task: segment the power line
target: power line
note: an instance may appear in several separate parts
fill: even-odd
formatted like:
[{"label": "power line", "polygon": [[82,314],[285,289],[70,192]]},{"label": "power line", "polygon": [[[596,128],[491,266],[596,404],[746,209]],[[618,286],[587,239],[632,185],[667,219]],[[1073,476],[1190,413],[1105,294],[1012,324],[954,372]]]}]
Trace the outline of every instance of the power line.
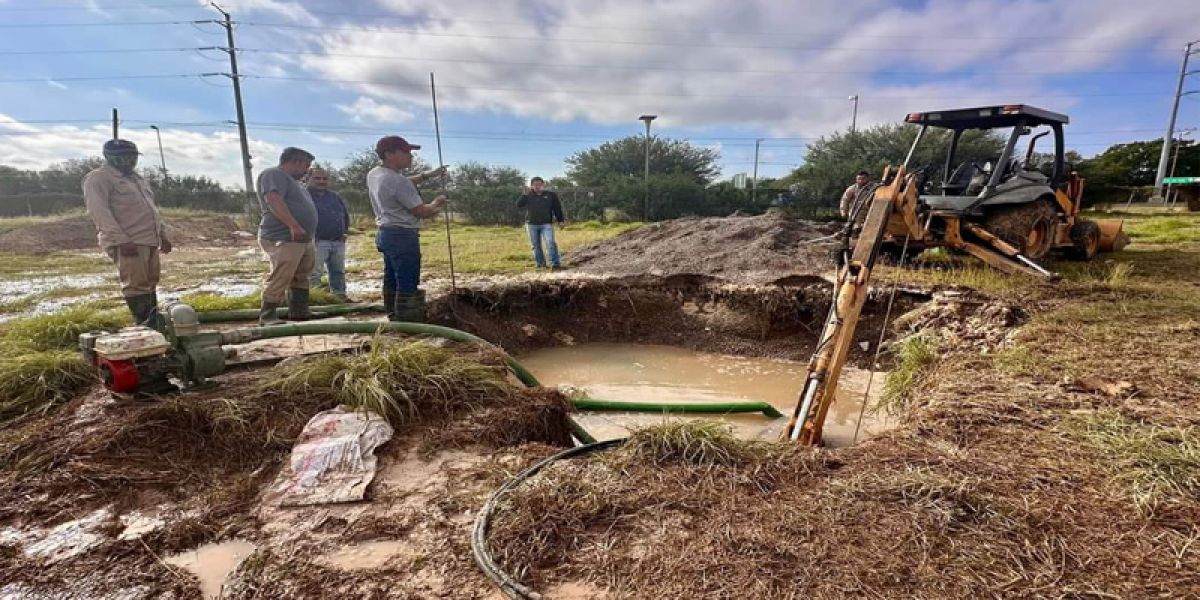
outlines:
[{"label": "power line", "polygon": [[211,24],[218,22],[211,19],[205,20],[195,20],[187,21],[183,20],[171,21],[122,21],[87,23],[40,23],[0,24],[0,29],[18,29],[51,28],[92,27],[114,27],[137,26],[182,25]]},{"label": "power line", "polygon": [[221,75],[218,73],[198,73],[196,74],[160,74],[126,75],[80,76],[69,76],[65,77],[47,76],[36,78],[26,78],[0,79],[0,83],[36,83],[55,82],[88,81],[126,80],[145,79],[197,78]]},{"label": "power line", "polygon": [[[633,92],[604,90],[579,90],[552,88],[553,93],[631,97],[727,98],[740,99],[804,99],[821,100],[844,99],[848,94],[835,94],[824,96],[787,94],[769,95],[715,94],[691,93],[653,92],[637,91]],[[369,80],[356,80],[310,77],[276,76],[245,74],[244,77],[267,80],[299,81],[353,84],[422,89],[428,85],[423,82],[385,82]],[[1159,96],[1160,94],[1149,92],[1129,92],[1123,93],[1079,94],[1018,94],[1024,98],[1066,98]],[[527,92],[542,91],[544,88],[524,88],[454,85],[444,85],[440,87],[459,89],[485,91]],[[957,96],[917,96],[898,94],[877,93],[874,97],[904,100],[956,100]]]},{"label": "power line", "polygon": [[[743,35],[759,37],[785,37],[791,39],[807,35],[818,36],[829,32],[818,32],[804,33],[794,31],[784,32],[771,32],[744,30],[654,28],[643,27],[584,25],[567,25],[555,23],[547,29],[568,29],[630,31],[652,33],[676,33],[692,35]],[[502,21],[498,20],[426,17],[418,17],[392,14],[331,11],[304,9],[309,13],[315,15],[408,21],[435,22],[472,23],[490,25],[504,25],[529,26],[534,24],[527,21]],[[939,39],[954,39],[971,40],[988,39],[1011,40],[1021,39],[1034,40],[1044,40],[1051,36],[1059,40],[1086,40],[1107,39],[1115,36],[1088,37],[1084,36],[1063,36],[1056,33],[1037,36],[992,36],[980,35],[948,36],[941,32],[932,32],[923,35],[935,36]],[[911,40],[924,34],[912,33],[892,35],[866,34],[855,32],[852,37]]]},{"label": "power line", "polygon": [[129,53],[159,53],[193,51],[210,49],[212,48],[184,48],[147,48],[125,49],[67,49],[43,50],[0,51],[0,55],[58,55],[81,54],[106,54]]},{"label": "power line", "polygon": [[103,12],[133,10],[161,10],[179,8],[203,8],[194,3],[188,4],[160,5],[133,4],[126,6],[121,5],[115,6],[106,5],[102,7],[76,6],[65,6],[49,7],[45,6],[37,7],[4,8],[0,9],[0,14],[20,12],[50,12],[83,11],[93,12],[98,10]]},{"label": "power line", "polygon": [[[601,69],[647,71],[745,73],[783,75],[807,74],[822,75],[853,74],[877,74],[881,70],[794,70],[729,68],[688,68],[666,65],[575,64],[532,61],[510,61],[491,59],[418,57],[392,55],[380,55],[311,51],[274,50],[270,49],[243,48],[238,52],[278,55],[304,55],[343,58],[354,58],[391,61],[484,64],[496,64],[545,68],[590,69]],[[1175,71],[1108,70],[1075,74],[1071,76],[1083,76],[1117,74],[1160,75],[1173,75]],[[1061,71],[989,71],[988,75],[1062,75]],[[887,74],[930,75],[929,71],[906,71],[886,70]]]},{"label": "power line", "polygon": [[[363,26],[345,26],[311,25],[241,21],[240,25],[265,28],[334,31],[349,31],[375,33],[404,33],[418,36],[535,42],[539,43],[554,42],[585,44],[715,48],[746,49],[770,49],[800,51],[820,51],[831,50],[860,52],[952,52],[966,50],[970,48],[917,48],[905,47],[873,48],[834,46],[753,45],[633,40],[606,40],[544,36],[531,37],[490,34],[478,34],[433,32],[411,28],[387,28]],[[1021,50],[1030,53],[1070,54],[1119,54],[1142,53],[1159,54],[1161,49],[1128,50],[1078,49],[1043,49],[1034,48]]]}]

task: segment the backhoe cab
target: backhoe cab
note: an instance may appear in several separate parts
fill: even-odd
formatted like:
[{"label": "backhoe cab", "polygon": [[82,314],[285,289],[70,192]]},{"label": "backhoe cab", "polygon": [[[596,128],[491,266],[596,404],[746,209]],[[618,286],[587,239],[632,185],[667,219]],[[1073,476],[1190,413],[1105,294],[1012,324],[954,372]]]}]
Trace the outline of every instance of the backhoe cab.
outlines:
[{"label": "backhoe cab", "polygon": [[[922,189],[919,197],[921,213],[953,217],[959,222],[975,224],[1012,246],[1025,258],[1037,260],[1058,249],[1073,258],[1089,261],[1097,252],[1119,250],[1129,240],[1121,233],[1121,221],[1092,221],[1079,218],[1085,181],[1066,164],[1064,156],[1064,127],[1069,121],[1068,116],[1027,105],[1005,105],[908,114],[905,121],[922,127],[908,156],[912,157],[930,127],[946,129],[951,133],[940,175],[940,190]],[[999,156],[981,165],[972,160],[960,161],[956,155],[961,137],[967,130],[991,130],[1009,129],[1007,140]],[[940,245],[937,237],[950,237],[955,233],[942,231],[931,239],[910,241],[915,249]],[[1039,164],[1038,141],[1052,135],[1050,157]]]}]

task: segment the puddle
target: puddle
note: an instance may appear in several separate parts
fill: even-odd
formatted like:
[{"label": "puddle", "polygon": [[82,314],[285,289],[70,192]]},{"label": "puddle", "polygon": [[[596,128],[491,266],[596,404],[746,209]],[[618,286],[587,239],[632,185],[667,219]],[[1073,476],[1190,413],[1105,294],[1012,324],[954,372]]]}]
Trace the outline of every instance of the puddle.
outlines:
[{"label": "puddle", "polygon": [[344,570],[363,570],[379,568],[395,557],[400,556],[415,557],[419,556],[408,544],[402,541],[376,541],[347,546],[321,556],[317,562],[336,568]]},{"label": "puddle", "polygon": [[[520,361],[546,386],[566,385],[582,388],[592,397],[603,399],[655,402],[754,400],[768,402],[787,416],[793,412],[807,364],[793,361],[720,355],[693,351],[676,347],[617,344],[587,344],[543,349],[521,356]],[[842,372],[837,398],[828,415],[824,428],[825,443],[830,446],[851,446],[870,371],[846,367]],[[579,414],[579,423],[600,440],[626,436],[629,428],[662,423],[664,415],[649,413],[594,413]],[[738,436],[749,439],[777,439],[786,424],[786,418],[770,419],[758,413],[730,415],[672,415],[672,418],[720,419],[730,424]],[[883,415],[872,415],[868,410],[863,419],[858,441],[894,426],[894,421]],[[868,408],[877,402],[884,383],[884,373],[876,373],[872,381]]]},{"label": "puddle", "polygon": [[196,576],[200,581],[201,592],[205,599],[219,598],[224,581],[248,555],[255,550],[255,546],[249,542],[239,541],[231,541],[214,544],[209,544],[166,558],[165,563],[187,570]]}]

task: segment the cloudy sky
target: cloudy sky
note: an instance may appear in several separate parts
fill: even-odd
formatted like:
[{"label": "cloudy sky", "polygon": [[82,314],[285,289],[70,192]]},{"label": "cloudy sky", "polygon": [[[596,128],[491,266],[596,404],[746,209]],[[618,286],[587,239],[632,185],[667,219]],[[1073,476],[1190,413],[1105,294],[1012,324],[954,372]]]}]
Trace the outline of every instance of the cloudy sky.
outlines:
[{"label": "cloudy sky", "polygon": [[[806,141],[850,126],[853,94],[860,97],[858,126],[900,121],[906,112],[979,104],[1028,103],[1071,114],[1067,145],[1088,156],[1115,142],[1160,137],[1165,125],[1185,43],[1200,38],[1200,3],[1195,0],[812,0],[802,1],[752,0],[229,0],[220,4],[233,14],[254,167],[270,166],[283,146],[298,145],[335,164],[389,132],[424,146],[423,156],[437,162],[428,76],[436,74],[445,161],[512,165],[543,177],[562,174],[564,156],[610,139],[645,131],[637,116],[656,113],[655,132],[720,149],[724,177],[752,170],[755,139],[763,138],[759,174],[780,176],[802,161]],[[0,94],[0,163],[32,169],[69,158],[95,155],[108,135],[111,108],[120,108],[123,136],[140,143],[147,163],[158,158],[152,123],[160,126],[168,169],[211,176],[240,188],[241,180],[228,59],[224,29],[210,22],[221,15],[198,0],[0,0]],[[1200,127],[1200,93],[1183,98],[1179,127]],[[1200,73],[1184,89],[1200,90]]]}]

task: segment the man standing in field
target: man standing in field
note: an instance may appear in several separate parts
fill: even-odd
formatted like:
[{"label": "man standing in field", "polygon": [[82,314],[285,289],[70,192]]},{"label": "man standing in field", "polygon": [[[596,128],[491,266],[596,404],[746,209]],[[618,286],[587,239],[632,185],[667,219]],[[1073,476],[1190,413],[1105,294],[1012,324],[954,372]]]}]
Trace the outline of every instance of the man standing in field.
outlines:
[{"label": "man standing in field", "polygon": [[307,189],[315,205],[318,217],[315,247],[316,254],[315,267],[311,276],[310,287],[318,287],[322,276],[327,269],[329,288],[341,302],[351,302],[346,293],[345,272],[346,241],[350,223],[350,216],[346,202],[337,192],[329,189],[329,175],[327,171],[315,166],[308,174]]},{"label": "man standing in field", "polygon": [[868,172],[864,170],[857,173],[854,184],[850,185],[844,192],[839,204],[839,213],[843,219],[849,219],[856,200],[859,194],[870,182],[870,176]]},{"label": "man standing in field", "polygon": [[560,201],[556,193],[544,190],[544,180],[540,177],[534,177],[517,203],[517,208],[525,210],[525,219],[536,268],[543,268],[547,266],[541,243],[544,239],[549,257],[551,270],[561,270],[560,256],[555,238],[554,223],[562,225],[565,221]]},{"label": "man standing in field", "polygon": [[441,194],[430,203],[424,203],[414,182],[441,176],[447,172],[445,166],[416,176],[411,180],[401,173],[413,163],[413,151],[421,148],[397,136],[387,136],[379,139],[374,150],[383,163],[367,173],[367,184],[370,200],[378,228],[376,246],[383,256],[385,269],[382,285],[383,302],[389,311],[389,320],[419,322],[425,320],[425,293],[418,288],[421,269],[421,255],[419,239],[421,220],[434,217],[449,200]]},{"label": "man standing in field", "polygon": [[312,318],[309,309],[309,278],[315,262],[313,239],[318,220],[316,208],[307,190],[298,181],[309,169],[314,158],[310,152],[289,146],[281,154],[278,166],[263,170],[258,176],[257,185],[262,214],[259,230],[259,243],[270,259],[271,266],[262,293],[259,320],[260,325],[272,325],[281,323],[275,312],[286,296],[289,320],[302,320]]},{"label": "man standing in field", "polygon": [[137,324],[154,327],[158,326],[156,289],[160,276],[159,253],[170,253],[173,247],[165,234],[164,226],[145,180],[134,171],[139,153],[135,144],[127,140],[113,139],[103,145],[103,154],[107,164],[86,174],[82,182],[86,210],[97,228],[99,245],[116,265],[125,301]]}]

